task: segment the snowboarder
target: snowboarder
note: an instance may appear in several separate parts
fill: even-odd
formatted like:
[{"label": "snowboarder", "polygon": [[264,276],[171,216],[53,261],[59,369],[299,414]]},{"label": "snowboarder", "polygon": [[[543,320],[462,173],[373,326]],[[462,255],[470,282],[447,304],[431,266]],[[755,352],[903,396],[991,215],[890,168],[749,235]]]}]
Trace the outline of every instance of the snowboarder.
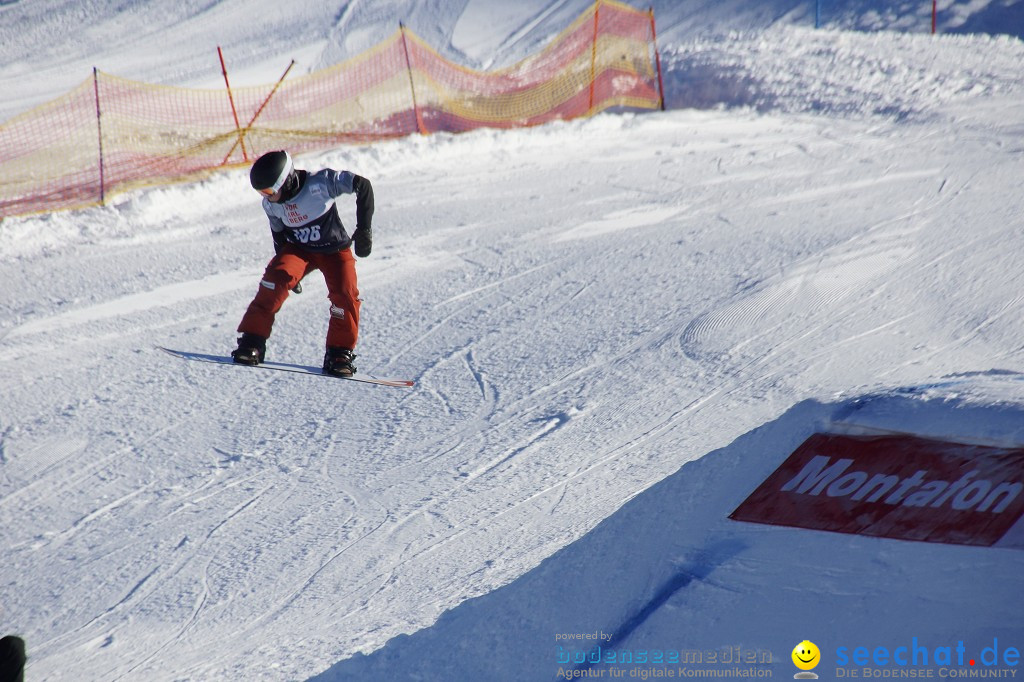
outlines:
[{"label": "snowboarder", "polygon": [[[350,376],[356,372],[353,362],[358,333],[360,303],[354,260],[350,246],[354,243],[356,256],[362,258],[370,255],[372,244],[373,189],[368,180],[349,171],[338,171],[328,168],[313,173],[295,168],[289,152],[281,150],[267,153],[257,159],[250,171],[251,186],[263,195],[262,206],[269,219],[276,254],[267,265],[257,293],[238,326],[238,348],[231,353],[235,363],[255,365],[264,361],[266,346],[277,313],[293,288],[312,270],[319,269],[324,276],[331,304],[323,371],[334,376]],[[354,192],[356,201],[356,228],[351,238],[340,220],[335,202],[337,196]]]}]

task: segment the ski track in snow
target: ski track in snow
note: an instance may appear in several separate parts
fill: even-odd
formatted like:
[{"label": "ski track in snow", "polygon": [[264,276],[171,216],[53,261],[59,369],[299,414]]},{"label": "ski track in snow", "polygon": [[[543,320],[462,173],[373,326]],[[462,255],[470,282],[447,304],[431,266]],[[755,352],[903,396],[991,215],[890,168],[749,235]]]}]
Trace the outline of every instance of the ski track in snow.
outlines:
[{"label": "ski track in snow", "polygon": [[[639,312],[647,321],[616,330],[620,338],[602,339],[598,322],[564,350],[583,361],[548,376],[542,364],[553,361],[549,339],[563,338],[562,320],[575,320],[574,307],[613,311],[635,298],[633,288],[606,299],[617,270],[568,258],[557,251],[592,243],[598,261],[630,263],[627,249],[600,241],[649,228],[673,240],[716,253],[719,237],[700,247],[703,218],[651,203],[627,211],[592,197],[592,220],[565,232],[554,219],[510,240],[497,233],[454,231],[442,237],[460,256],[433,276],[465,278],[474,271],[486,279],[442,286],[445,296],[432,305],[422,272],[386,298],[393,304],[408,295],[407,309],[435,311],[430,315],[390,313],[411,321],[368,343],[389,371],[418,365],[420,390],[409,396],[376,392],[364,397],[407,417],[380,423],[357,408],[356,415],[318,416],[292,408],[296,422],[273,420],[270,433],[259,428],[259,413],[281,402],[272,395],[332,394],[331,388],[225,375],[222,370],[155,365],[158,377],[181,372],[183,382],[241,388],[249,403],[238,406],[238,390],[221,390],[141,438],[109,433],[105,439],[126,441],[78,465],[44,465],[0,504],[12,510],[43,488],[72,499],[146,449],[169,452],[170,440],[186,432],[209,433],[210,415],[238,413],[249,404],[265,406],[247,420],[255,442],[244,432],[231,435],[217,458],[246,472],[219,483],[233,503],[215,525],[185,533],[169,566],[135,563],[133,585],[95,616],[41,648],[121,640],[124,629],[110,624],[188,585],[174,624],[123,668],[105,670],[116,677],[157,674],[160,659],[172,649],[195,667],[217,608],[230,610],[229,586],[213,567],[235,543],[219,540],[231,527],[246,528],[245,517],[263,518],[277,535],[292,524],[298,490],[329,489],[351,478],[366,487],[338,524],[341,536],[326,523],[296,548],[317,558],[291,567],[270,600],[258,599],[257,620],[234,636],[218,638],[229,648],[260,629],[311,618],[325,629],[391,633],[376,614],[435,614],[453,601],[428,596],[411,611],[407,591],[427,569],[459,599],[483,593],[507,575],[488,563],[508,533],[518,530],[520,550],[535,562],[551,543],[561,543],[593,523],[569,504],[568,490],[590,490],[610,511],[635,493],[636,466],[685,426],[704,433],[727,411],[758,396],[783,395],[789,370],[809,360],[822,361],[854,338],[835,334],[852,325],[858,340],[893,331],[891,319],[867,331],[853,321],[892,288],[911,287],[935,264],[933,258],[917,266],[918,238],[959,195],[937,169],[891,173],[891,181],[835,180],[818,190],[794,189],[797,204],[827,196],[856,198],[871,188],[885,187],[896,195],[928,188],[933,197],[903,212],[822,235],[807,233],[818,252],[795,259],[780,246],[778,262],[758,253],[747,269],[775,274],[738,289],[700,313],[692,301],[679,308],[672,287],[651,287],[665,270],[638,260],[627,271],[647,298]],[[39,355],[38,338],[69,333],[82,345],[92,327],[111,325],[89,344],[109,345],[119,329],[142,330],[154,311],[199,308],[211,312],[225,298],[245,299],[243,269],[222,278],[203,277],[24,323],[5,339],[22,363]],[[159,500],[152,483],[140,489],[117,486],[110,499],[71,521],[66,530],[35,541],[57,554],[125,510]],[[598,408],[617,388],[655,380],[648,372],[630,381],[629,366],[665,366],[661,382],[675,398],[656,408],[629,398]],[[282,354],[310,342],[288,322],[316,313],[323,290],[315,281],[303,297],[293,297],[280,322]],[[221,496],[202,479],[177,494],[171,517]],[[737,182],[709,186],[726,197],[775,176],[766,168],[740,171]],[[349,476],[325,475],[352,437],[364,449]],[[742,225],[753,213],[794,210],[789,202],[749,202],[725,220]],[[709,161],[722,168],[758,146],[757,121],[747,141]],[[685,460],[648,463],[640,485],[649,484]],[[492,376],[496,352],[525,359],[529,367],[504,366],[500,383]],[[57,463],[82,454],[95,435],[57,449]],[[670,119],[631,123],[654,135],[673,135]],[[633,426],[615,439],[602,425],[609,411]],[[561,530],[548,528],[530,542],[523,539],[558,507]],[[199,325],[226,347],[232,337],[228,324]],[[580,144],[593,144],[598,126],[574,126]],[[105,414],[108,410],[85,402],[64,411]],[[866,162],[862,157],[830,171],[838,176]],[[154,362],[146,353],[135,352],[130,367]],[[132,390],[130,377],[114,377],[116,390]],[[802,154],[772,159],[777,163],[806,163]],[[371,270],[367,310],[375,309]],[[342,646],[366,647],[366,639],[354,638]],[[800,173],[783,181],[802,188]],[[309,522],[322,516],[303,504]],[[165,536],[158,526],[143,537]],[[665,220],[684,229],[663,230]],[[986,317],[974,330],[995,323]],[[465,565],[483,567],[465,575]],[[591,224],[594,234],[576,232]],[[250,551],[266,552],[262,541]]]}]

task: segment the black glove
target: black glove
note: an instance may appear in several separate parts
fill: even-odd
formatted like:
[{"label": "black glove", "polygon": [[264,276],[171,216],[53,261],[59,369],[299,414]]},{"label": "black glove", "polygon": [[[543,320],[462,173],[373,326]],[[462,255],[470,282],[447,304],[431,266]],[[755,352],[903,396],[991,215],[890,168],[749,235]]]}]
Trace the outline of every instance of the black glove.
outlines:
[{"label": "black glove", "polygon": [[372,230],[368,228],[357,228],[353,235],[353,239],[355,246],[355,255],[361,258],[364,258],[370,255],[372,247]]}]

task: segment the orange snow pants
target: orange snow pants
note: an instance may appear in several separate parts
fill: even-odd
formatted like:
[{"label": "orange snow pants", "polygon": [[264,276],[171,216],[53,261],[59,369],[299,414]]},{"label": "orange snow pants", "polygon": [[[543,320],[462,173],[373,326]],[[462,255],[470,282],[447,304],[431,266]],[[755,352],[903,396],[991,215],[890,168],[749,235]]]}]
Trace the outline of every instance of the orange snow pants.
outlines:
[{"label": "orange snow pants", "polygon": [[320,253],[301,250],[286,244],[267,266],[258,291],[239,324],[238,332],[254,334],[266,338],[270,336],[276,315],[293,287],[308,273],[314,270],[320,270],[324,277],[328,290],[328,298],[331,303],[326,345],[330,347],[339,347],[354,349],[357,342],[360,304],[354,258],[349,248],[335,253]]}]

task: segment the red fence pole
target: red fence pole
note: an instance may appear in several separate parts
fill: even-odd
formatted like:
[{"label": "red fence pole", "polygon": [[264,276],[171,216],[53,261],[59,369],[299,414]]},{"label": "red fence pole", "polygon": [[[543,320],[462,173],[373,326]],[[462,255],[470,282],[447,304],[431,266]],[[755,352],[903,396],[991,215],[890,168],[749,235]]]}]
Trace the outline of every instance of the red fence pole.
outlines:
[{"label": "red fence pole", "polygon": [[932,0],[932,15],[931,32],[933,35],[936,33],[937,21],[937,0]]},{"label": "red fence pole", "polygon": [[659,51],[658,52],[655,24],[654,11],[652,6],[649,10],[651,25],[651,32],[654,51],[658,83],[660,103],[660,110],[664,112],[666,107],[665,102],[663,79]]},{"label": "red fence pole", "polygon": [[101,205],[105,203],[105,179],[103,149],[103,141],[101,121],[101,114],[98,83],[98,72],[96,67],[93,68],[95,105],[98,136],[99,175],[100,193],[100,201]]},{"label": "red fence pole", "polygon": [[253,124],[277,90],[295,63],[294,58],[288,66],[271,91],[257,110],[230,150],[223,160],[221,165],[225,165],[236,147],[241,143],[244,143],[244,136],[251,128]]},{"label": "red fence pole", "polygon": [[589,98],[588,115],[593,115],[596,75],[596,48],[598,36],[598,29],[600,0],[595,0],[594,7],[594,26],[592,44],[592,50],[591,71],[589,93]]},{"label": "red fence pole", "polygon": [[244,160],[248,161],[247,154],[243,139],[236,108],[226,70],[226,67],[222,52],[221,47],[217,45],[217,50],[220,62],[230,104],[236,127],[241,145]]},{"label": "red fence pole", "polygon": [[423,135],[427,135],[428,133],[419,108],[417,101],[413,76],[411,66],[406,37],[406,32],[404,24],[399,22],[404,55],[407,67],[413,106],[418,131]]}]

